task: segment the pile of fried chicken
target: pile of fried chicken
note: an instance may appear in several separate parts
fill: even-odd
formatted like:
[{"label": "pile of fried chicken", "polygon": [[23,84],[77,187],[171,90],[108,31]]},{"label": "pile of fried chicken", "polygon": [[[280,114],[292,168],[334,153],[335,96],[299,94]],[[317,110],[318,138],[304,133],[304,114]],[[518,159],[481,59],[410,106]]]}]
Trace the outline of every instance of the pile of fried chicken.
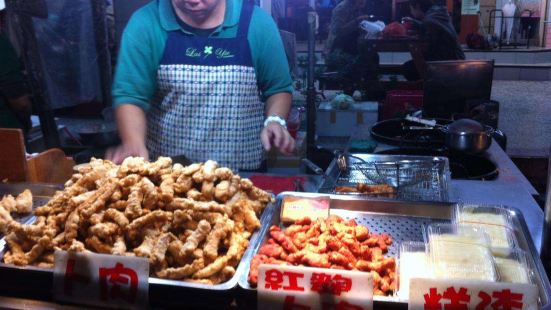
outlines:
[{"label": "pile of fried chicken", "polygon": [[348,220],[332,215],[325,219],[320,219],[313,221],[309,218],[305,218],[296,222],[283,230],[278,226],[272,226],[269,233],[271,238],[262,246],[251,262],[249,277],[249,284],[256,285],[258,281],[258,267],[262,264],[291,265],[299,265],[313,267],[337,269],[356,270],[370,272],[374,278],[374,295],[389,295],[396,290],[396,262],[394,257],[388,257],[384,256],[392,242],[391,237],[386,234],[372,234],[367,227],[356,223],[354,219]]},{"label": "pile of fried chicken", "polygon": [[2,258],[5,263],[23,266],[30,265],[49,268],[53,267],[54,259],[53,253],[55,249],[78,252],[91,252],[128,256],[139,256],[149,259],[151,276],[213,284],[222,283],[232,277],[254,231],[260,227],[259,215],[272,199],[272,195],[257,188],[250,181],[211,161],[184,166],[172,163],[171,158],[161,157],[155,162],[147,162],[138,157],[129,157],[119,166],[107,160],[95,159],[83,167],[65,184],[65,189],[56,193],[47,204],[35,209],[36,221],[31,225],[25,225],[9,219],[5,225],[6,241],[9,249]]}]

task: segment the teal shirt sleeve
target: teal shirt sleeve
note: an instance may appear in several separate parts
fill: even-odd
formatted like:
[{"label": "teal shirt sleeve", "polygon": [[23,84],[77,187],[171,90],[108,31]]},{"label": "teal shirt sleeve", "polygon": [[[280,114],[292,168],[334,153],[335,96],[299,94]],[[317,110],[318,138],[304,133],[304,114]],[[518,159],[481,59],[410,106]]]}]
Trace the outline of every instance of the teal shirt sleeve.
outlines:
[{"label": "teal shirt sleeve", "polygon": [[254,8],[248,35],[248,39],[251,45],[251,52],[257,76],[258,84],[264,99],[274,94],[284,92],[292,93],[293,89],[289,66],[280,34],[278,28],[270,15],[258,7]]},{"label": "teal shirt sleeve", "polygon": [[133,104],[143,108],[146,112],[149,108],[150,102],[156,91],[157,83],[157,71],[166,43],[166,32],[162,30],[159,21],[158,7],[155,0],[133,14],[124,31],[122,37],[112,91],[113,101],[114,106],[125,104]]}]

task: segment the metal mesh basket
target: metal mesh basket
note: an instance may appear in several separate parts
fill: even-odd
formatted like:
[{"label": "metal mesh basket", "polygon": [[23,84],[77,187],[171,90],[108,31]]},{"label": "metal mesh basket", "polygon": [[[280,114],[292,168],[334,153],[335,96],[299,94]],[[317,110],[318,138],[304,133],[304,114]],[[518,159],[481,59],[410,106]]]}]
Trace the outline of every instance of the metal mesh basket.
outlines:
[{"label": "metal mesh basket", "polygon": [[[320,192],[335,194],[344,194],[336,191],[336,187],[347,186],[356,187],[359,183],[370,185],[387,184],[396,188],[396,195],[382,197],[400,200],[417,201],[448,201],[448,182],[450,173],[448,161],[445,157],[374,155],[366,155],[361,158],[354,156],[348,156],[345,170],[334,167],[334,171],[328,171],[328,177],[321,187]],[[362,193],[345,193],[351,195],[373,195]]]}]

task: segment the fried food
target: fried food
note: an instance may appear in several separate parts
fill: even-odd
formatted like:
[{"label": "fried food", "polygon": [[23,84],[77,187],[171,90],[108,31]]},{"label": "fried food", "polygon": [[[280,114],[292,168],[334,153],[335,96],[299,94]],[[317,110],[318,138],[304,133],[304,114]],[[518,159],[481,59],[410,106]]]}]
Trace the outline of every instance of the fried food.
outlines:
[{"label": "fried food", "polygon": [[385,257],[388,247],[393,242],[389,235],[383,234],[379,235],[371,233],[367,227],[358,224],[353,220],[346,221],[338,216],[331,215],[326,219],[319,219],[312,221],[309,217],[298,221],[284,230],[277,226],[272,226],[269,231],[270,237],[266,243],[262,246],[252,260],[248,279],[251,285],[256,285],[258,278],[258,268],[261,263],[291,265],[301,265],[313,267],[363,271],[370,272],[374,275],[374,291],[376,295],[391,295],[396,289],[396,262],[394,257]]},{"label": "fried food", "polygon": [[0,231],[6,234],[7,250],[3,258],[4,263],[53,268],[53,250],[62,250],[74,252],[92,252],[126,256],[136,256],[148,258],[151,276],[214,284],[225,282],[235,274],[236,268],[248,245],[248,239],[259,226],[259,218],[262,211],[272,199],[271,195],[255,187],[252,183],[213,161],[193,164],[186,167],[178,164],[172,165],[170,158],[162,157],[155,162],[149,163],[140,158],[126,158],[120,167],[106,160],[93,159],[90,164],[83,167],[67,182],[64,190],[57,192],[47,204],[35,210],[36,221],[25,225],[14,221],[9,212],[28,212],[32,207],[32,196],[28,190],[15,198],[6,197],[0,203]]},{"label": "fried food", "polygon": [[373,195],[379,195],[391,197],[396,194],[396,188],[386,184],[370,185],[362,183],[358,183],[355,187],[351,186],[337,186],[335,189],[336,192],[345,194],[348,193],[355,193]]}]

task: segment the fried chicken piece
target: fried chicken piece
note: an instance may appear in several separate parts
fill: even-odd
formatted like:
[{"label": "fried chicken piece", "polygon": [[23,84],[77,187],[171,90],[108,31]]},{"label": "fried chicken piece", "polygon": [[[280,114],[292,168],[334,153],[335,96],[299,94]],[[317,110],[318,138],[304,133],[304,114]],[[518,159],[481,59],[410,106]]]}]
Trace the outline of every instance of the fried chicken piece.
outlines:
[{"label": "fried chicken piece", "polygon": [[45,221],[46,221],[44,217],[39,217],[32,225],[26,224],[22,224],[16,221],[9,222],[8,226],[8,230],[14,233],[21,239],[34,239],[37,237],[41,237],[44,233]]},{"label": "fried chicken piece", "polygon": [[202,165],[201,163],[194,163],[190,165],[183,168],[182,171],[182,175],[189,176],[191,176],[197,172],[201,169]]},{"label": "fried chicken piece", "polygon": [[169,253],[174,260],[177,265],[185,265],[188,257],[188,255],[184,254],[183,247],[184,247],[184,243],[180,240],[178,239],[174,239],[169,245],[168,249],[167,249]]},{"label": "fried chicken piece", "polygon": [[192,188],[186,193],[186,197],[193,200],[198,201],[205,201],[205,199],[202,194],[201,192],[194,188]]},{"label": "fried chicken piece", "polygon": [[264,255],[268,257],[272,257],[278,259],[285,259],[287,255],[284,250],[279,244],[275,243],[271,244],[266,244],[261,247],[258,252],[258,255]]},{"label": "fried chicken piece", "polygon": [[239,260],[248,245],[248,240],[243,238],[240,234],[234,233],[231,237],[230,246],[228,250],[226,255],[217,257],[211,264],[206,266],[202,269],[193,274],[193,278],[197,279],[210,277],[218,272],[224,268],[229,263],[233,260]]},{"label": "fried chicken piece", "polygon": [[170,243],[174,236],[169,233],[164,233],[159,236],[156,241],[151,255],[153,262],[154,265],[162,265],[165,260],[165,256],[168,249]]},{"label": "fried chicken piece", "polygon": [[26,264],[31,264],[35,262],[43,253],[45,250],[51,247],[51,239],[47,236],[43,236],[43,237],[38,240],[38,241],[31,249],[28,253],[25,253]]},{"label": "fried chicken piece", "polygon": [[[211,227],[208,221],[202,219],[198,224],[197,229],[193,232],[191,236],[188,237],[184,245],[182,250],[184,255],[188,255],[192,253],[198,246],[208,235],[211,230]],[[215,228],[216,230],[216,225]]]},{"label": "fried chicken piece", "polygon": [[[230,219],[225,220],[220,218],[215,224],[211,231],[208,235],[203,249],[205,257],[210,260],[214,260],[218,255],[218,250],[220,241],[225,238],[231,231],[233,227],[232,222]],[[202,278],[207,277],[207,275]]]},{"label": "fried chicken piece", "polygon": [[165,222],[172,222],[172,214],[173,213],[161,210],[156,210],[150,213],[132,221],[126,228],[128,235],[131,240],[135,239],[139,232],[142,228],[154,223]]},{"label": "fried chicken piece", "polygon": [[234,175],[231,169],[224,167],[220,167],[215,169],[214,173],[216,177],[216,179],[221,180],[230,180]]},{"label": "fried chicken piece", "polygon": [[248,231],[253,231],[260,227],[260,221],[256,215],[254,210],[249,203],[249,200],[245,199],[240,199],[232,208],[233,212],[232,217],[236,223],[244,225],[244,229]]},{"label": "fried chicken piece", "polygon": [[159,199],[165,203],[170,203],[174,198],[175,191],[174,188],[174,181],[172,177],[168,177],[163,180],[159,186]]},{"label": "fried chicken piece", "polygon": [[17,203],[15,198],[11,195],[5,195],[0,202],[0,208],[4,208],[7,211],[11,213],[12,212],[16,212],[17,210]]},{"label": "fried chicken piece", "polygon": [[147,164],[143,166],[142,167],[141,172],[142,174],[146,174],[151,176],[160,175],[166,174],[166,172],[162,172],[167,168],[170,168],[172,165],[172,159],[169,157],[164,157],[160,156],[155,162]]},{"label": "fried chicken piece", "polygon": [[361,241],[366,240],[369,236],[369,232],[368,228],[362,225],[357,225],[359,226],[355,226],[354,230],[356,239],[361,242]]},{"label": "fried chicken piece", "polygon": [[218,167],[218,163],[217,162],[212,160],[207,160],[203,165],[201,169],[202,175],[202,182],[206,181],[209,182],[214,182],[216,177],[215,172],[216,168]]},{"label": "fried chicken piece", "polygon": [[108,221],[111,221],[117,224],[120,228],[124,229],[129,223],[129,221],[123,213],[115,209],[111,208],[112,209],[107,209],[104,214],[103,218]]},{"label": "fried chicken piece", "polygon": [[143,208],[149,209],[153,209],[158,200],[158,196],[156,187],[150,179],[146,177],[143,177],[140,182],[141,182],[141,188],[143,195],[143,200],[142,204]]},{"label": "fried chicken piece", "polygon": [[202,183],[201,190],[202,196],[203,196],[205,200],[209,201],[213,199],[214,198],[215,190],[214,182],[211,181],[209,182],[206,181]]},{"label": "fried chicken piece", "polygon": [[326,254],[319,254],[308,251],[305,251],[304,255],[302,257],[301,262],[306,265],[309,266],[313,267],[326,268],[330,267],[329,258],[330,257]]},{"label": "fried chicken piece", "polygon": [[191,199],[187,198],[175,198],[167,207],[168,210],[192,210],[202,212],[212,212],[225,213],[225,206],[214,201],[195,201]]},{"label": "fried chicken piece", "polygon": [[173,279],[177,280],[185,278],[190,276],[203,268],[204,268],[204,262],[203,258],[197,258],[190,264],[181,267],[173,268],[167,268],[156,272],[156,275],[161,278]]},{"label": "fried chicken piece", "polygon": [[150,258],[152,254],[156,241],[156,235],[146,235],[144,239],[140,246],[136,247],[133,251],[136,256]]},{"label": "fried chicken piece", "polygon": [[64,238],[66,242],[70,242],[77,237],[79,225],[80,223],[80,216],[78,210],[74,210],[69,216],[65,224],[64,237]]},{"label": "fried chicken piece", "polygon": [[71,243],[71,244],[67,250],[69,252],[90,252],[90,251],[86,249],[85,245],[81,242],[75,239],[73,239]]},{"label": "fried chicken piece", "polygon": [[96,252],[99,253],[108,254],[112,252],[112,246],[108,244],[101,241],[98,237],[98,236],[95,235],[90,237],[86,238],[85,243],[87,247],[92,249]]},{"label": "fried chicken piece", "polygon": [[210,280],[212,284],[217,284],[222,283],[227,281],[234,276],[234,275],[236,271],[232,266],[225,266],[221,271],[214,275],[208,278],[208,280]]},{"label": "fried chicken piece", "polygon": [[15,200],[16,204],[15,209],[16,207],[16,212],[22,214],[27,214],[32,212],[33,202],[33,197],[31,191],[27,189],[26,189],[20,194],[19,194]]},{"label": "fried chicken piece", "polygon": [[99,212],[101,213],[92,214],[88,220],[89,221],[91,225],[94,225],[102,223],[104,218],[104,212]]},{"label": "fried chicken piece", "polygon": [[145,165],[146,165],[146,161],[141,157],[127,157],[122,163],[119,168],[118,174],[119,178],[127,175],[131,173],[140,173]]},{"label": "fried chicken piece", "polygon": [[275,240],[289,253],[293,253],[298,252],[298,249],[290,237],[286,236],[277,226],[272,226],[270,229],[270,236]]},{"label": "fried chicken piece", "polygon": [[1,206],[0,207],[0,233],[4,234],[9,224],[10,223],[14,220],[13,219],[10,214],[10,212]]},{"label": "fried chicken piece", "polygon": [[339,265],[345,268],[346,269],[350,270],[354,269],[354,265],[349,260],[346,256],[338,252],[330,252],[329,255],[329,261],[333,264]]},{"label": "fried chicken piece", "polygon": [[116,234],[118,234],[119,229],[120,229],[118,225],[114,223],[108,222],[102,222],[104,223],[99,223],[89,227],[89,234],[92,235],[97,236],[102,239],[107,240],[112,236]]},{"label": "fried chicken piece", "polygon": [[93,214],[98,212],[105,207],[106,202],[117,188],[117,184],[114,180],[110,179],[110,180],[106,181],[102,187],[98,189],[99,196],[90,206],[86,208],[82,207],[81,215],[87,218]]},{"label": "fried chicken piece", "polygon": [[134,219],[140,217],[142,213],[142,209],[143,193],[141,189],[141,184],[137,183],[131,187],[129,196],[128,200],[128,204],[125,213],[126,217],[130,219]]},{"label": "fried chicken piece", "polygon": [[189,176],[182,173],[176,180],[176,181],[173,185],[174,193],[177,194],[187,193],[189,191],[193,188],[193,179]]},{"label": "fried chicken piece", "polygon": [[106,209],[113,209],[121,211],[125,211],[127,209],[128,205],[128,201],[123,200],[119,200],[111,203],[107,205]]}]

